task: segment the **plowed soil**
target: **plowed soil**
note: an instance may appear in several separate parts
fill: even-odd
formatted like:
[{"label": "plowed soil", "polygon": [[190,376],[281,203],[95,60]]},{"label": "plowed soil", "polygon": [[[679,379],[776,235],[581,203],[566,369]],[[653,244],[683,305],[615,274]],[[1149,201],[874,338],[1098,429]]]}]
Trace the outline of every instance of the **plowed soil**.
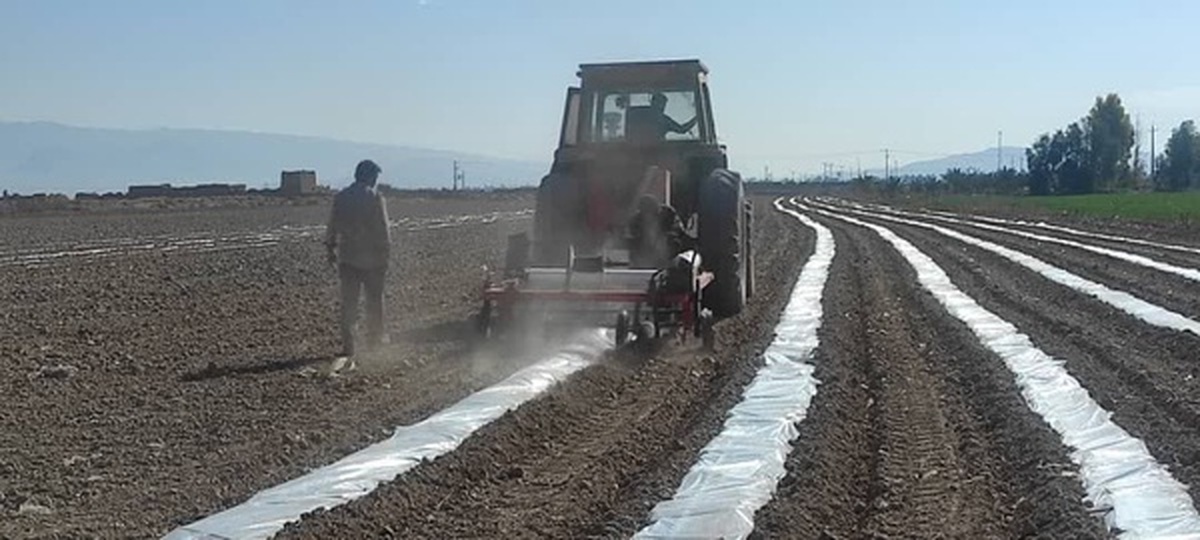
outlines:
[{"label": "plowed soil", "polygon": [[824,301],[825,321],[820,331],[821,346],[814,361],[821,384],[787,465],[789,470],[773,501],[756,515],[757,536],[768,538],[816,538],[903,537],[992,538],[1043,535],[1047,537],[1104,537],[1103,528],[1082,503],[1082,487],[1069,473],[1075,469],[1057,435],[1026,407],[1002,361],[986,352],[966,327],[951,317],[918,283],[909,265],[876,233],[835,220],[818,218],[834,231],[837,251]]},{"label": "plowed soil", "polygon": [[653,504],[672,493],[702,447],[719,430],[725,411],[738,401],[742,387],[753,377],[789,292],[813,244],[811,232],[803,229],[794,219],[775,212],[767,199],[756,203],[757,293],[744,315],[718,325],[719,348],[711,356],[685,347],[668,347],[657,355],[632,355],[587,369],[539,400],[482,429],[455,452],[425,464],[365,498],[327,512],[317,513],[288,528],[281,538],[327,538],[332,536],[417,538],[458,537],[542,537],[565,538],[628,536],[644,523]]},{"label": "plowed soil", "polygon": [[[336,274],[324,264],[320,238],[327,205],[4,219],[0,260],[0,538],[156,537],[373,443],[534,361],[540,351],[480,343],[470,327],[483,266],[501,260],[507,235],[530,227],[530,198],[398,199],[391,202],[396,245],[387,284],[390,345],[361,359],[357,370],[326,376],[336,344]],[[1068,447],[1023,401],[1012,373],[922,287],[906,261],[872,230],[813,214],[833,232],[837,250],[824,293],[820,345],[811,359],[819,385],[774,496],[755,516],[755,538],[1107,538],[1102,509],[1089,507]],[[717,350],[706,353],[694,340],[614,353],[475,433],[454,451],[421,464],[359,500],[308,515],[283,529],[281,538],[626,538],[648,523],[653,506],[670,496],[752,378],[815,238],[813,231],[755,198],[756,293],[742,315],[719,323]],[[1067,368],[1112,416],[1200,499],[1200,336],[1156,328],[991,253],[919,227],[860,217],[892,229],[934,259],[965,294],[1017,327]],[[968,227],[953,226],[1193,317],[1200,317],[1198,283],[1085,251]],[[1196,268],[1199,256],[1082,237],[1071,238]],[[1142,229],[1109,224],[1102,232],[1138,234]]]},{"label": "plowed soil", "polygon": [[[34,251],[73,253],[32,267],[0,264],[0,443],[0,537],[150,537],[242,501],[255,493],[388,436],[396,425],[414,422],[517,369],[526,358],[471,354],[467,317],[476,307],[481,265],[500,260],[507,232],[527,228],[527,201],[495,201],[484,207],[461,201],[394,201],[396,249],[388,279],[389,348],[363,360],[353,375],[331,379],[321,374],[336,350],[336,273],[325,264],[319,235],[287,235],[286,225],[320,229],[327,208],[252,210],[233,210],[181,216],[176,224],[166,216],[12,219],[38,241]],[[87,245],[128,245],[127,239],[158,239],[164,247],[181,238],[206,238],[222,249],[195,249],[208,244],[184,244],[182,249],[121,250],[96,256]],[[272,244],[234,242],[232,236],[282,235]]]},{"label": "plowed soil", "polygon": [[[933,220],[921,220],[1019,251],[1111,288],[1131,293],[1140,298],[1188,317],[1200,319],[1200,282],[1174,274],[1151,269],[1140,265],[1075,247],[1027,238],[1017,235],[958,224],[950,224]],[[1068,238],[1079,243],[1123,251],[1192,269],[1200,269],[1200,257],[1163,249],[1137,249],[1137,245],[1109,243],[1098,242],[1093,239]],[[880,223],[890,227],[896,223],[884,221]]]},{"label": "plowed soil", "polygon": [[[1065,361],[1068,369],[1104,408],[1114,413],[1114,422],[1145,442],[1154,457],[1187,486],[1194,500],[1200,500],[1200,367],[1195,351],[1200,350],[1200,335],[1150,326],[1115,308],[1043,278],[1025,268],[983,250],[958,243],[949,243],[938,233],[915,227],[898,226],[880,221],[920,247],[946,270],[955,284],[989,310],[1018,326],[1049,354]],[[1140,273],[1142,279],[1124,282],[1119,289],[1149,299],[1165,280],[1160,273],[1099,255],[1080,253],[1072,254],[1089,262],[1065,267],[1084,275],[1091,273],[1087,268],[1106,268],[1092,276],[1104,284],[1113,275]],[[1032,254],[1048,249],[1032,241],[1008,240],[1012,247]],[[1179,304],[1200,302],[1200,293],[1184,289],[1177,292]]]},{"label": "plowed soil", "polygon": [[[988,225],[999,226],[1018,231],[1059,238],[1104,248],[1124,251],[1139,255],[1153,258],[1162,262],[1192,268],[1200,268],[1200,245],[1196,241],[1200,236],[1194,233],[1187,238],[1164,237],[1151,234],[1138,234],[1131,236],[1129,231],[1113,234],[1137,240],[1171,244],[1190,249],[1195,251],[1176,250],[1113,239],[1105,239],[1090,235],[1075,234],[1028,225],[1020,225],[988,223]],[[931,223],[948,226],[946,222],[938,220],[925,220]],[[969,234],[980,229],[972,227],[960,230]],[[1087,232],[1110,234],[1097,230]]]}]

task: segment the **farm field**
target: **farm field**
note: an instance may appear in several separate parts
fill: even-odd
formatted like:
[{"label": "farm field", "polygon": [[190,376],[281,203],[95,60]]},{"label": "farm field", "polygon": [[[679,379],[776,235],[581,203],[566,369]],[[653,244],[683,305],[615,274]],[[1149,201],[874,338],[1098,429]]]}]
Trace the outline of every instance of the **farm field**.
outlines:
[{"label": "farm field", "polygon": [[1066,196],[948,196],[922,202],[933,208],[947,210],[989,214],[995,213],[1027,217],[1036,216],[1061,219],[1098,221],[1115,219],[1144,223],[1131,225],[1149,225],[1167,228],[1192,227],[1191,234],[1200,221],[1200,193],[1192,192],[1171,193],[1167,192],[1128,192]]},{"label": "farm field", "polygon": [[[840,199],[755,197],[755,293],[743,314],[718,324],[715,351],[668,343],[649,352],[610,351],[472,433],[451,450],[419,463],[364,496],[275,527],[279,538],[393,537],[398,538],[496,537],[621,538],[697,525],[706,514],[760,538],[959,537],[1111,537],[1120,532],[1200,533],[1200,362],[1200,241],[1154,233],[1153,226],[1072,220],[1049,224],[970,216],[868,205]],[[248,502],[252,496],[388,438],[396,427],[414,425],[529,366],[556,347],[495,347],[474,339],[471,324],[482,267],[500,263],[508,234],[529,229],[532,199],[421,200],[398,197],[389,203],[396,243],[386,292],[391,343],[350,372],[328,378],[321,370],[336,351],[336,275],[323,261],[324,206],[229,209],[150,214],[3,218],[0,272],[0,538],[159,537]],[[796,428],[769,432],[789,444],[756,502],[686,498],[681,487],[738,481],[691,473],[698,464],[719,459],[717,440],[759,376],[780,361],[772,352],[795,333],[814,338],[786,363],[816,391],[775,423]]]}]

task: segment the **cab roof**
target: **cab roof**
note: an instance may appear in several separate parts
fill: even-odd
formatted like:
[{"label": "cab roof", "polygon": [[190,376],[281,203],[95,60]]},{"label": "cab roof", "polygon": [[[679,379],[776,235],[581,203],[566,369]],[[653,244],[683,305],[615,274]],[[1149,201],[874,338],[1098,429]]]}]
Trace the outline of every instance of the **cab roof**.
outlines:
[{"label": "cab roof", "polygon": [[669,60],[601,63],[580,64],[578,75],[585,86],[638,85],[654,85],[688,83],[695,83],[697,77],[709,73],[707,68],[699,59]]}]

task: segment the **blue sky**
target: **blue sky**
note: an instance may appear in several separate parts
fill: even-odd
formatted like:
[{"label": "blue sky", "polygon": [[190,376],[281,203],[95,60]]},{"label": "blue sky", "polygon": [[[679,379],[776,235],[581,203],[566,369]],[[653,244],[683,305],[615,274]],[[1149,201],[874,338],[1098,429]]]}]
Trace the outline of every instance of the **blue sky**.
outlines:
[{"label": "blue sky", "polygon": [[399,0],[389,1],[215,0],[0,0],[0,120],[44,120],[98,127],[187,127],[254,130],[466,151],[548,162],[556,140],[563,93],[581,62],[698,56],[710,67],[719,134],[729,146],[734,166],[753,175],[769,164],[776,177],[794,170],[819,171],[824,160],[846,166],[882,167],[882,148],[893,148],[900,163],[994,146],[999,129],[1007,144],[1022,145],[1083,115],[1097,94],[1118,91],[1146,129],[1157,123],[1160,136],[1184,119],[1200,117],[1200,60],[1196,56],[1200,2],[1011,1],[746,1]]}]

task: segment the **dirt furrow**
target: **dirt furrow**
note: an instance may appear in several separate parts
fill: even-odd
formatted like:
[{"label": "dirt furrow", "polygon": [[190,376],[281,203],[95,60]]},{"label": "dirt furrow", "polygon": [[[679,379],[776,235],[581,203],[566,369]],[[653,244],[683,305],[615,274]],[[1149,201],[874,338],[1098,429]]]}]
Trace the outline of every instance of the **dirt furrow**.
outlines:
[{"label": "dirt furrow", "polygon": [[[1128,293],[1187,317],[1200,320],[1200,283],[1187,278],[1078,248],[1040,241],[1009,234],[984,230],[968,226],[933,221],[934,224],[1007,247],[1035,257],[1085,278]],[[887,220],[878,222],[889,227],[896,224]]]},{"label": "dirt furrow", "polygon": [[882,434],[873,482],[876,489],[870,506],[877,510],[866,524],[867,533],[891,537],[903,532],[926,537],[942,532],[974,536],[987,531],[976,527],[976,523],[995,523],[993,489],[974,490],[964,489],[965,464],[960,453],[961,443],[954,427],[953,411],[947,409],[958,404],[949,403],[924,358],[925,343],[914,343],[907,318],[881,282],[870,283],[866,292],[881,301],[868,303],[868,333],[870,340],[865,353],[876,360],[878,381],[877,404]]},{"label": "dirt furrow", "polygon": [[[977,207],[966,206],[955,208],[943,207],[934,209],[960,215],[977,215],[1010,220],[1041,221],[1102,234],[1138,238],[1162,242],[1200,247],[1197,241],[1197,223],[1178,220],[1134,219],[1127,219],[1114,216],[1106,217],[1060,211],[1052,211],[1031,206],[1018,208],[984,204]],[[914,208],[921,211],[928,211],[928,208]]]},{"label": "dirt furrow", "polygon": [[788,464],[788,473],[771,503],[758,513],[756,535],[766,538],[853,537],[1009,537],[1033,535],[1088,537],[1105,537],[1101,522],[1087,513],[1080,484],[1062,473],[1075,470],[1057,436],[1025,406],[1003,362],[983,349],[967,329],[948,315],[918,284],[914,273],[892,248],[868,230],[821,218],[834,232],[839,246],[825,300],[826,320],[821,331],[821,347],[815,359],[820,386]]},{"label": "dirt furrow", "polygon": [[1192,498],[1200,501],[1200,397],[1200,367],[1194,351],[1200,350],[1200,336],[1154,327],[1080,293],[1050,281],[1026,269],[983,250],[949,241],[936,233],[920,228],[897,226],[891,228],[924,251],[944,268],[956,285],[989,310],[1016,325],[1047,353],[1066,362],[1067,369],[1083,385],[1102,407],[1114,413],[1114,422],[1145,442],[1155,458],[1166,466],[1178,480],[1188,485]]},{"label": "dirt furrow", "polygon": [[[1111,239],[1105,239],[1087,235],[1082,235],[1030,225],[1002,224],[996,223],[982,222],[991,226],[999,226],[1018,231],[1067,240],[1093,246],[1122,251],[1140,255],[1171,264],[1188,268],[1200,268],[1200,253],[1194,253]],[[940,224],[948,224],[944,221],[934,219],[925,221]],[[968,230],[983,230],[973,227]],[[1149,241],[1163,241],[1153,238]],[[969,221],[969,218],[961,218]],[[1194,248],[1200,249],[1200,246]]]},{"label": "dirt furrow", "polygon": [[424,464],[364,498],[327,512],[317,512],[285,530],[281,538],[314,538],[335,536],[438,537],[617,537],[629,535],[648,520],[648,512],[656,502],[670,496],[704,444],[718,431],[725,414],[759,366],[758,354],[765,345],[812,242],[793,219],[775,213],[768,200],[756,200],[758,294],[745,314],[718,325],[718,352],[708,357],[693,350],[667,349],[649,359],[624,355],[584,371],[538,400],[525,405],[480,431],[452,453]]}]

